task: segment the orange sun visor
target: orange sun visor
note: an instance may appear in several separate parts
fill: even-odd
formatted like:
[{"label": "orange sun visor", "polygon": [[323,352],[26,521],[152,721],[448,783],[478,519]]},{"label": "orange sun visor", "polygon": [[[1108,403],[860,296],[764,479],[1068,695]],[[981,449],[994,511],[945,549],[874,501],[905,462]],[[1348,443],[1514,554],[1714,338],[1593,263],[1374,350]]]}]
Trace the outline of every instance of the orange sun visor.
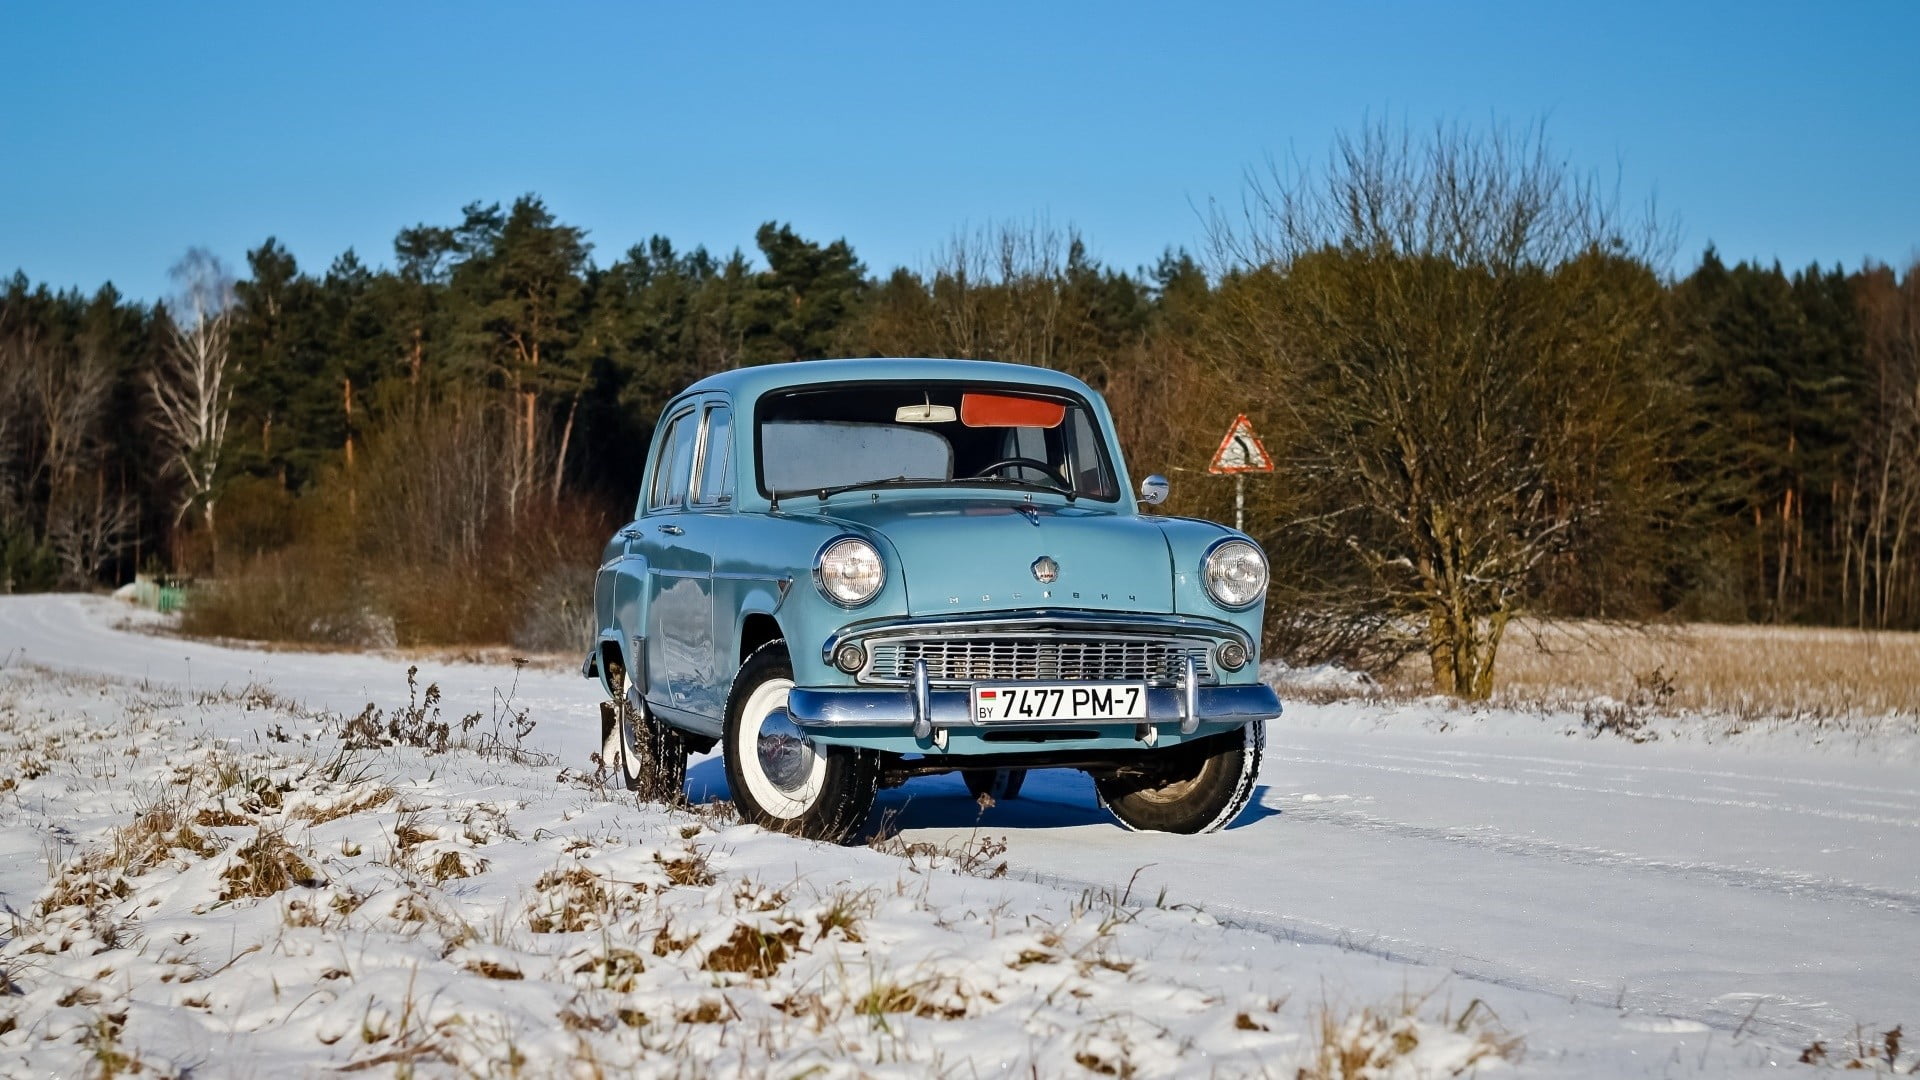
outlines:
[{"label": "orange sun visor", "polygon": [[964,393],[961,398],[960,418],[963,425],[969,427],[1023,427],[1051,429],[1062,424],[1067,406],[1060,402],[1022,396],[981,393]]}]

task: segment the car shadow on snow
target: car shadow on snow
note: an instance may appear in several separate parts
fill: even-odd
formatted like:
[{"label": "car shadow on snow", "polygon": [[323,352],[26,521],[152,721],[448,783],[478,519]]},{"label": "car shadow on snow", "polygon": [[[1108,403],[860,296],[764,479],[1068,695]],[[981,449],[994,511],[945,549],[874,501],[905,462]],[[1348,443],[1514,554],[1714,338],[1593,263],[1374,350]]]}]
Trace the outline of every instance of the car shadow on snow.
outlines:
[{"label": "car shadow on snow", "polygon": [[[1093,825],[1118,826],[1098,802],[1091,779],[1075,769],[1049,769],[1030,772],[1018,797],[984,806],[968,792],[958,773],[915,779],[900,787],[879,792],[872,821],[892,831],[973,827],[1014,830],[1063,828]],[[730,799],[722,758],[716,755],[692,763],[688,769],[687,798],[696,804]],[[1270,788],[1258,784],[1247,808],[1227,827],[1230,833],[1283,813],[1279,806],[1269,804]]]}]

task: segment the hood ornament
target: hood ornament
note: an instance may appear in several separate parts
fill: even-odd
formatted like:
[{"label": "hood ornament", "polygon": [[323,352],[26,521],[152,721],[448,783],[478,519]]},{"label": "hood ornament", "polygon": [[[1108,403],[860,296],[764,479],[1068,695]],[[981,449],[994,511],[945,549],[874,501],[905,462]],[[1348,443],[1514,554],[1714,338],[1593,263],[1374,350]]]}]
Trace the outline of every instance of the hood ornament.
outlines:
[{"label": "hood ornament", "polygon": [[1043,584],[1049,584],[1055,581],[1059,572],[1059,565],[1052,557],[1043,555],[1034,561],[1031,566],[1031,570],[1035,579]]}]

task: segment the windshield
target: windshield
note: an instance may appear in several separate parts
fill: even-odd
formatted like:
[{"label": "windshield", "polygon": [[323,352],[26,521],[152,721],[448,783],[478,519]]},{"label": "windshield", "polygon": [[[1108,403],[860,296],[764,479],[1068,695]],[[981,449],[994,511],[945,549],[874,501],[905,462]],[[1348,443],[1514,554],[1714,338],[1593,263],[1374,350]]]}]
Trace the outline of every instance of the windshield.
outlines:
[{"label": "windshield", "polygon": [[781,496],[844,490],[850,487],[980,485],[1052,491],[1106,502],[1118,498],[1109,457],[1089,407],[1076,397],[987,384],[889,384],[808,388],[766,395],[760,402],[758,421],[759,478],[763,493]]}]

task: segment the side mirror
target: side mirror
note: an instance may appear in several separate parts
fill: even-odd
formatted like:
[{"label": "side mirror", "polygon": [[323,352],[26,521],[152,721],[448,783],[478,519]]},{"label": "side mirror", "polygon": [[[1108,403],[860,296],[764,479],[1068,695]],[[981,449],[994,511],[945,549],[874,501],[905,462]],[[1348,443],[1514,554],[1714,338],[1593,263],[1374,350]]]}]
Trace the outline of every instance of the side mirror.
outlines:
[{"label": "side mirror", "polygon": [[1141,502],[1150,505],[1159,505],[1167,499],[1169,492],[1169,484],[1167,479],[1163,476],[1155,474],[1148,476],[1141,481],[1139,498]]}]

